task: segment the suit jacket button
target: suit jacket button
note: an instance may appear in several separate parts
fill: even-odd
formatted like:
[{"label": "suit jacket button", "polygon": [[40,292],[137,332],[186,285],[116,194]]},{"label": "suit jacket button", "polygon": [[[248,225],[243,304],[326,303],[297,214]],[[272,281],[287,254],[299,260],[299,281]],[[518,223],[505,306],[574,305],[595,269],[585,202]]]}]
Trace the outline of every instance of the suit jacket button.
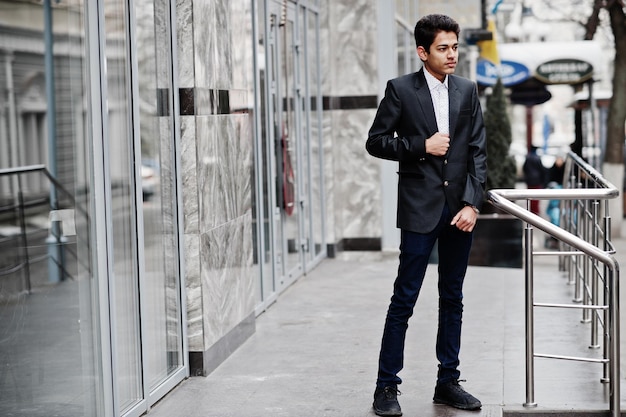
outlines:
[{"label": "suit jacket button", "polygon": [[448,161],[446,158],[444,161],[444,165],[447,165]]},{"label": "suit jacket button", "polygon": [[450,183],[446,180],[445,182],[444,180],[444,186],[446,186],[446,188],[449,184]]}]

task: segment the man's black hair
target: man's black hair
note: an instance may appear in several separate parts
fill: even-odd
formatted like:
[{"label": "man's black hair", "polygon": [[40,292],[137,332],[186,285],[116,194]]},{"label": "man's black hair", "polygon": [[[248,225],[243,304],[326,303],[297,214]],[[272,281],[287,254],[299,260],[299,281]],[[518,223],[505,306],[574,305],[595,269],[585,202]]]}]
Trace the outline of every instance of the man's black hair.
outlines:
[{"label": "man's black hair", "polygon": [[454,32],[458,37],[460,33],[460,26],[456,21],[447,15],[437,14],[430,14],[419,19],[415,26],[414,34],[416,45],[416,47],[422,46],[428,53],[436,36],[440,31],[449,32]]}]

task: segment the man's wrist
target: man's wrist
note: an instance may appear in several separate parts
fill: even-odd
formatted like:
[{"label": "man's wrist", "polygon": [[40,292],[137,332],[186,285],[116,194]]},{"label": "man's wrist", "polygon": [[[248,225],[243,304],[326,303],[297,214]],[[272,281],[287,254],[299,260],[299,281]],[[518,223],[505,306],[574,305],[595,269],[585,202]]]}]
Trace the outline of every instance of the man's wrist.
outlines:
[{"label": "man's wrist", "polygon": [[481,213],[480,212],[479,210],[476,206],[469,204],[464,205],[467,207],[470,207],[477,215]]}]

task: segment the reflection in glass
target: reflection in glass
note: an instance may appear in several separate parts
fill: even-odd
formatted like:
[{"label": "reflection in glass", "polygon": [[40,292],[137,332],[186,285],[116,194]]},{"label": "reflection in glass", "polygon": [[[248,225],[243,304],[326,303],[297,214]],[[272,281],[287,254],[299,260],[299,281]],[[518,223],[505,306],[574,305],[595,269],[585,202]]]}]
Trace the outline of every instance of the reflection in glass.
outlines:
[{"label": "reflection in glass", "polygon": [[321,258],[324,249],[322,169],[321,120],[322,105],[320,91],[318,39],[319,35],[318,15],[306,6],[289,7],[284,14],[278,3],[259,1],[258,6],[258,44],[256,50],[259,65],[257,125],[256,179],[261,195],[256,198],[257,206],[254,212],[259,238],[255,240],[258,246],[255,258],[260,264],[260,277],[257,288],[257,307],[267,305],[268,301],[302,274],[305,269]]},{"label": "reflection in glass", "polygon": [[108,158],[111,188],[110,193],[113,256],[112,254],[113,270],[109,278],[112,282],[113,294],[114,363],[116,378],[115,392],[120,410],[123,412],[139,402],[143,397],[143,388],[141,376],[141,360],[137,248],[136,236],[134,159],[130,94],[131,89],[128,76],[130,65],[127,52],[129,47],[126,1],[120,0],[106,1],[105,10],[106,44],[105,55],[107,71],[108,135],[105,139],[108,150]]},{"label": "reflection in glass", "polygon": [[34,2],[0,1],[0,181],[0,416],[97,416],[102,414],[101,379],[98,363],[100,342],[97,336],[97,276],[94,268],[92,192],[90,153],[90,131],[87,87],[89,83],[85,50],[85,2],[76,0],[57,2]]},{"label": "reflection in glass", "polygon": [[169,0],[138,0],[133,3],[136,17],[140,114],[140,125],[143,202],[140,206],[143,212],[144,250],[144,276],[141,294],[143,329],[142,342],[147,346],[144,366],[148,387],[152,390],[182,366],[182,335],[178,265],[178,247],[176,209],[173,125],[171,60],[169,24]]},{"label": "reflection in glass", "polygon": [[284,218],[284,229],[283,244],[287,254],[285,261],[285,273],[289,278],[298,276],[302,269],[300,237],[300,207],[298,203],[300,199],[299,179],[295,176],[301,174],[298,155],[300,143],[303,139],[298,124],[295,105],[296,101],[296,58],[294,44],[294,36],[295,25],[293,20],[287,19],[279,29],[279,42],[281,54],[279,60],[281,64],[279,80],[280,84],[279,89],[281,93],[282,113],[280,126],[276,126],[279,139],[277,149],[277,159],[280,163],[279,168],[279,199]]},{"label": "reflection in glass", "polygon": [[270,198],[274,188],[272,186],[272,164],[273,158],[270,145],[272,140],[271,134],[274,128],[270,126],[271,121],[269,115],[273,114],[274,98],[272,92],[267,90],[267,84],[275,79],[274,67],[275,47],[275,26],[272,24],[272,32],[265,32],[265,25],[270,23],[265,14],[265,1],[261,0],[258,4],[258,28],[259,44],[257,48],[257,56],[259,60],[265,60],[266,56],[269,58],[267,67],[263,64],[259,70],[259,100],[260,106],[257,112],[259,130],[260,144],[254,154],[258,160],[254,163],[259,169],[258,173],[261,195],[253,197],[253,201],[257,202],[257,206],[253,212],[257,232],[259,236],[254,259],[260,264],[260,277],[257,288],[257,304],[264,302],[276,291],[273,275],[272,239],[273,233],[272,223],[274,216],[274,199]]}]

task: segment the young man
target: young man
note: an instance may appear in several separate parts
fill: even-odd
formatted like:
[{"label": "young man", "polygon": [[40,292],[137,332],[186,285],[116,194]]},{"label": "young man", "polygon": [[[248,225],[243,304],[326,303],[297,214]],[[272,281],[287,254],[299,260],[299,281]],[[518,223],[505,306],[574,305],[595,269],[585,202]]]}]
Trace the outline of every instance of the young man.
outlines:
[{"label": "young man", "polygon": [[438,240],[439,274],[439,314],[436,353],[439,364],[433,402],[473,411],[481,407],[481,402],[462,388],[458,382],[460,374],[458,370],[463,303],[462,286],[467,267],[472,240],[472,234],[483,199],[486,180],[486,145],[482,113],[475,83],[452,74],[457,66],[459,25],[448,16],[435,14],[423,17],[417,23],[414,32],[418,55],[423,64],[422,70],[389,81],[367,139],[366,149],[373,156],[399,162],[397,225],[401,230],[400,258],[398,271],[383,333],[373,408],[378,416],[398,416],[402,414],[397,398],[400,379],[398,375],[403,366],[404,344],[407,326],[419,293],[434,244]]}]

